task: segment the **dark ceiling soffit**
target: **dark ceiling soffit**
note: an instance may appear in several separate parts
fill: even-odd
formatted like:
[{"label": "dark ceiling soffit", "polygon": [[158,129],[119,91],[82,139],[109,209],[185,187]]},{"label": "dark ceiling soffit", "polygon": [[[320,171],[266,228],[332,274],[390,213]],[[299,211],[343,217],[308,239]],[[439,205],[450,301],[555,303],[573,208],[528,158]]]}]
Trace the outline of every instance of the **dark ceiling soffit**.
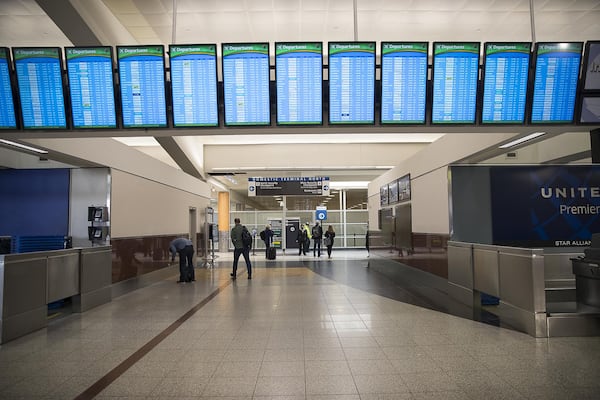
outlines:
[{"label": "dark ceiling soffit", "polygon": [[36,0],[37,3],[54,22],[57,26],[73,44],[75,46],[100,46],[102,44],[72,5],[69,0]]},{"label": "dark ceiling soffit", "polygon": [[169,155],[179,166],[183,171],[192,176],[205,181],[204,177],[200,173],[172,137],[155,137],[155,139],[163,148]]}]

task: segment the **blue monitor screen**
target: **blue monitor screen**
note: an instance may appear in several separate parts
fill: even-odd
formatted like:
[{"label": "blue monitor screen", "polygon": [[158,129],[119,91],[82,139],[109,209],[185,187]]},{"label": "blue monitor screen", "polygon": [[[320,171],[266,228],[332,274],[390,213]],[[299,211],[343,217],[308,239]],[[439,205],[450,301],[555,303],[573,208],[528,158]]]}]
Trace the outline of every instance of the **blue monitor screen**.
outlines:
[{"label": "blue monitor screen", "polygon": [[322,124],[322,43],[276,43],[275,47],[277,102],[277,123],[281,125],[292,124]]},{"label": "blue monitor screen", "polygon": [[73,127],[77,129],[84,128],[117,128],[115,104],[112,51],[110,47],[98,47],[96,48],[65,48],[65,52],[69,85],[73,123]]},{"label": "blue monitor screen", "polygon": [[16,128],[16,120],[10,74],[10,62],[8,49],[4,48],[0,48],[0,129],[12,129]]},{"label": "blue monitor screen", "polygon": [[486,43],[485,50],[485,68],[483,88],[482,120],[483,124],[491,123],[495,124],[508,123],[520,124],[525,122],[525,116],[531,47],[531,43]]},{"label": "blue monitor screen", "polygon": [[355,42],[337,43],[329,43],[328,65],[329,77],[329,124],[374,124],[375,61],[375,42]]},{"label": "blue monitor screen", "polygon": [[432,124],[470,124],[475,123],[477,89],[479,73],[479,43],[434,43],[433,72],[433,91]]},{"label": "blue monitor screen", "polygon": [[165,88],[164,50],[162,45],[153,46],[117,47],[117,52],[123,124],[123,128],[156,127],[167,127],[166,111]]},{"label": "blue monitor screen", "polygon": [[400,43],[382,42],[381,50],[381,124],[425,124],[425,119],[427,76],[428,54],[428,43]]},{"label": "blue monitor screen", "polygon": [[13,54],[17,76],[17,81],[24,127],[26,129],[63,129],[67,127],[65,111],[60,48],[13,48]]},{"label": "blue monitor screen", "polygon": [[229,126],[260,125],[270,125],[270,107],[269,84],[270,80],[269,47],[269,43],[222,44],[222,59],[225,113],[225,125]]},{"label": "blue monitor screen", "polygon": [[536,47],[536,59],[533,98],[531,114],[531,123],[572,123],[574,116],[574,109],[579,75],[582,47],[582,43],[538,43]]},{"label": "blue monitor screen", "polygon": [[187,127],[218,126],[219,122],[217,94],[217,56],[216,45],[212,44],[204,45],[173,45],[169,47],[171,83],[172,87],[173,117],[173,123],[175,127]]}]

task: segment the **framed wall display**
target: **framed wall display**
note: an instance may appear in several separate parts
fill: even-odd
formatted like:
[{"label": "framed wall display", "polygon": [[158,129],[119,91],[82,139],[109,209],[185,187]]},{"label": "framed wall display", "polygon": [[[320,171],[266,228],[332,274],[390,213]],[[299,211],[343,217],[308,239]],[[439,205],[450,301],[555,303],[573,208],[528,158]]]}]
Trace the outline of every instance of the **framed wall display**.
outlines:
[{"label": "framed wall display", "polygon": [[388,186],[387,184],[385,185],[380,187],[380,205],[384,206],[389,204],[388,190]]},{"label": "framed wall display", "polygon": [[397,180],[388,184],[388,203],[391,204],[397,203],[399,201],[398,182]]},{"label": "framed wall display", "polygon": [[0,48],[0,129],[17,129],[17,121],[14,104],[13,90],[11,83],[11,64],[9,49],[7,48]]},{"label": "framed wall display", "polygon": [[410,201],[411,199],[411,193],[410,174],[408,174],[398,179],[398,200],[399,202]]}]

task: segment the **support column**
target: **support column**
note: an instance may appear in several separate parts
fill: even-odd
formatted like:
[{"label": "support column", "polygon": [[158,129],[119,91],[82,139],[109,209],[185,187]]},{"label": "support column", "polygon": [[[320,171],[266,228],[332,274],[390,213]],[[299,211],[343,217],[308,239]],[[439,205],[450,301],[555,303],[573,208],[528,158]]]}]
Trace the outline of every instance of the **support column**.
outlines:
[{"label": "support column", "polygon": [[218,219],[219,241],[219,252],[228,252],[230,239],[230,233],[229,229],[230,223],[230,203],[229,192],[218,192]]}]

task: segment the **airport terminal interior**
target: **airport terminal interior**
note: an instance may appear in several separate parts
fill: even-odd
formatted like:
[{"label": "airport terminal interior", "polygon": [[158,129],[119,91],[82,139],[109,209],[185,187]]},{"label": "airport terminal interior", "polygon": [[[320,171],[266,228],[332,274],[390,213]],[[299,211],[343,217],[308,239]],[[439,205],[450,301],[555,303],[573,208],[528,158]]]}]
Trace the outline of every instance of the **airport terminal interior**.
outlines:
[{"label": "airport terminal interior", "polygon": [[[577,290],[570,260],[584,263],[584,244],[573,241],[556,248],[492,244],[493,195],[470,195],[472,187],[492,186],[482,172],[505,176],[513,184],[512,166],[543,182],[535,167],[576,178],[580,167],[596,208],[600,149],[600,86],[585,86],[600,73],[600,1],[587,0],[0,0],[0,62],[7,60],[9,80],[0,81],[0,88],[15,95],[14,128],[7,116],[0,116],[0,331],[0,399],[426,400],[501,399],[600,399],[600,284],[586,293],[585,303]],[[549,48],[575,58],[570,116],[550,123],[534,111],[533,63],[524,68],[522,114],[508,123],[483,123],[484,55],[517,42],[529,62]],[[277,90],[276,48],[281,43],[289,47],[308,44],[319,57],[317,118],[301,124],[285,119]],[[67,63],[93,47],[109,59],[114,121],[89,128],[79,124]],[[455,51],[457,45],[475,55],[472,118],[443,123],[461,108],[435,114],[434,49]],[[64,96],[62,122],[28,120],[23,76],[12,66],[34,51],[56,52]],[[214,109],[210,121],[180,122],[194,113],[177,112],[175,60],[188,44],[190,53],[214,53]],[[423,57],[423,98],[407,99],[423,112],[411,118],[384,111],[383,56],[393,46],[408,46]],[[353,121],[334,119],[334,51],[360,43],[373,68],[365,70],[372,80],[371,91],[356,98],[372,98],[363,116]],[[267,58],[267,110],[243,109],[251,97],[238,85],[234,98],[227,98],[225,57],[248,47]],[[136,112],[138,94],[126,92],[126,56],[141,49],[161,53],[163,84],[148,105],[165,100],[163,112]],[[294,233],[305,223],[336,230],[330,257],[326,250],[299,252]],[[253,232],[250,275],[242,256],[233,277],[234,246],[229,236],[236,217]],[[171,240],[189,236],[195,248],[193,281],[180,283],[179,259],[168,252]],[[318,182],[318,193],[266,194],[257,177],[272,187]],[[268,223],[276,229],[276,259],[268,259],[259,233]],[[503,206],[518,209],[521,186],[510,186]],[[124,103],[132,96],[132,116]],[[148,115],[159,120],[139,122]]]}]

